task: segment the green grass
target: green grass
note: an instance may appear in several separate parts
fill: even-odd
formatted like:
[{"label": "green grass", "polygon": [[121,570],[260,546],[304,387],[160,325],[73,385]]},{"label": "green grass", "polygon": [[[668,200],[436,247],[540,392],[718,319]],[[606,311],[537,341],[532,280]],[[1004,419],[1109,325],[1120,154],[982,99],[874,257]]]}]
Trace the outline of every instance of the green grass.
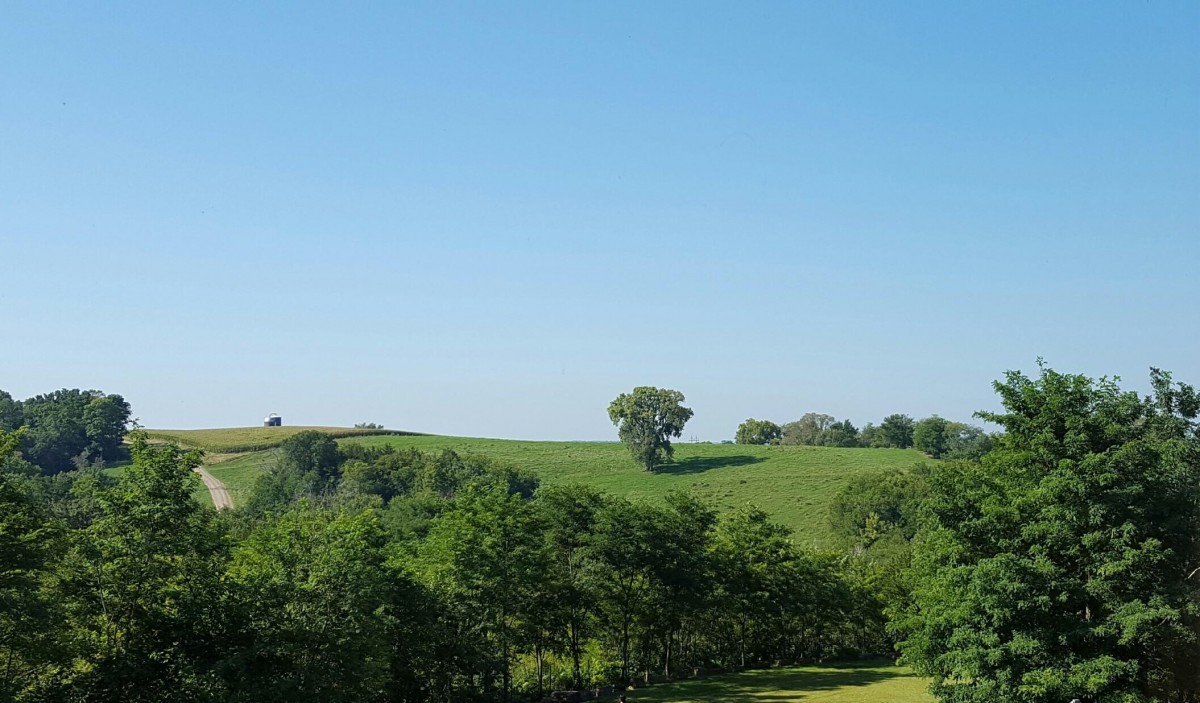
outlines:
[{"label": "green grass", "polygon": [[876,664],[844,664],[762,670],[655,686],[627,693],[629,703],[784,703],[793,701],[831,703],[933,703],[935,699],[926,691],[928,682],[899,667]]},{"label": "green grass", "polygon": [[689,490],[722,510],[755,504],[794,530],[797,543],[828,547],[831,541],[827,525],[827,509],[834,495],[853,475],[893,467],[907,469],[925,457],[915,450],[701,444],[676,444],[675,462],[649,474],[633,462],[624,446],[615,442],[540,442],[425,436],[343,438],[342,443],[382,446],[413,447],[427,451],[449,448],[462,453],[480,454],[536,473],[545,485],[575,482],[590,485],[609,493],[633,499],[660,499],[673,489]]},{"label": "green grass", "polygon": [[[206,468],[213,476],[225,484],[235,507],[244,506],[250,497],[257,477],[267,470],[275,460],[275,450],[266,450],[242,455],[226,461],[209,465]],[[211,495],[207,500],[211,505]]]},{"label": "green grass", "polygon": [[[581,482],[615,495],[637,500],[659,500],[671,490],[688,490],[722,510],[755,504],[795,531],[796,542],[808,546],[832,546],[827,524],[827,509],[834,495],[853,475],[894,467],[907,469],[924,457],[914,450],[703,444],[676,444],[675,461],[650,474],[634,463],[624,446],[616,442],[543,442],[468,438],[407,434],[379,435],[379,431],[338,428],[279,428],[240,428],[220,430],[149,431],[152,438],[176,440],[207,449],[211,454],[230,453],[239,447],[277,443],[303,429],[320,429],[342,437],[339,442],[375,446],[412,447],[431,452],[447,448],[463,453],[482,455],[536,473],[545,485]],[[256,479],[275,459],[272,451],[256,451],[208,466],[209,471],[227,485],[236,506],[246,504]],[[210,503],[206,491],[202,500]]]},{"label": "green grass", "polygon": [[175,442],[182,446],[199,448],[212,453],[238,453],[264,450],[275,447],[291,436],[306,430],[317,430],[339,437],[378,435],[409,435],[414,434],[396,430],[360,429],[337,427],[303,426],[261,427],[182,430],[160,429],[149,429],[144,431],[149,439]]}]

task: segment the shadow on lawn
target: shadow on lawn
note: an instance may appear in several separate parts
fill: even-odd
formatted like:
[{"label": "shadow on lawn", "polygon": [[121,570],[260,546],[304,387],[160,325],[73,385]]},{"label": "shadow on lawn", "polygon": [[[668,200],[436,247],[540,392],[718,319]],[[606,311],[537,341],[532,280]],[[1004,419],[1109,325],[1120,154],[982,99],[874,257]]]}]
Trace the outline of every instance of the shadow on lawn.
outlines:
[{"label": "shadow on lawn", "polygon": [[715,469],[736,466],[742,466],[763,462],[765,458],[745,455],[733,455],[735,456],[711,457],[693,457],[682,459],[656,467],[655,473],[666,474],[686,474],[699,473]]},{"label": "shadow on lawn", "polygon": [[750,671],[744,673],[658,686],[639,690],[629,696],[630,703],[665,703],[671,701],[719,701],[723,703],[780,703],[806,699],[804,694],[870,685],[906,676],[897,670],[877,665],[843,665],[815,671],[791,669]]}]

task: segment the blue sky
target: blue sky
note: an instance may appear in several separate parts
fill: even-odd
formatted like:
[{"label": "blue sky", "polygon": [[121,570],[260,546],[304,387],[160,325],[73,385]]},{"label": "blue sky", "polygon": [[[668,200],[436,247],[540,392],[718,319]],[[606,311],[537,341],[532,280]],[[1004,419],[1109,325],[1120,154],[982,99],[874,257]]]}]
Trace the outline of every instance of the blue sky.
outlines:
[{"label": "blue sky", "polygon": [[6,3],[0,13],[0,387],[20,398],[61,387],[94,387],[126,395],[143,424],[156,427],[247,426],[276,411],[290,424],[383,423],[390,427],[479,436],[605,440],[616,436],[604,409],[616,394],[644,383],[680,389],[696,412],[684,435],[722,440],[749,416],[787,421],[814,409],[863,423],[893,412],[961,418],[996,405],[989,383],[1008,369],[1031,369],[1039,355],[1060,371],[1118,375],[1140,389],[1152,364],[1200,384],[1200,3],[1120,3],[191,3]]}]

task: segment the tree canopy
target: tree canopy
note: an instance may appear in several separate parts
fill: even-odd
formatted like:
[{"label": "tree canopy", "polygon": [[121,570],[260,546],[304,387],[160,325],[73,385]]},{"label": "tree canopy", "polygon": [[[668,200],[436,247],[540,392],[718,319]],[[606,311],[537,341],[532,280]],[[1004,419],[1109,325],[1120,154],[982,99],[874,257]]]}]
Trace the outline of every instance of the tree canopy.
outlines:
[{"label": "tree canopy", "polygon": [[608,409],[609,417],[618,428],[619,438],[625,443],[633,457],[648,471],[654,471],[655,467],[673,458],[673,447],[670,440],[681,436],[684,425],[693,415],[693,410],[682,405],[685,400],[684,395],[678,391],[640,385],[630,393],[623,393],[613,400]]},{"label": "tree canopy", "polygon": [[751,418],[740,424],[736,431],[735,442],[739,444],[749,444],[760,445],[778,442],[782,437],[782,431],[779,425],[770,421]]},{"label": "tree canopy", "polygon": [[1098,701],[1175,701],[1198,689],[1196,662],[1200,661],[1200,587],[1194,576],[1200,565],[1200,449],[1196,422],[1200,399],[1190,386],[1172,383],[1169,374],[1153,371],[1151,397],[1121,390],[1113,380],[1063,374],[1044,367],[1036,379],[1014,372],[995,385],[1006,411],[980,416],[1006,429],[995,448],[980,461],[948,462],[932,471],[923,527],[915,545],[912,574],[913,602],[896,624],[905,660],[934,680],[933,690],[941,700],[967,703],[1002,700],[1020,703],[1056,703],[1076,698]]}]

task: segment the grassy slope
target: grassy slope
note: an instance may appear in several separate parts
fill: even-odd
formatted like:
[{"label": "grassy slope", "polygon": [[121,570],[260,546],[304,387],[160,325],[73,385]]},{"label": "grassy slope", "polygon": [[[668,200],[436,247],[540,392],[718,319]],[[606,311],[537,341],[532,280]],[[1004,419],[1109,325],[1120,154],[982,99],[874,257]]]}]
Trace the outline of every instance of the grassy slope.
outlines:
[{"label": "grassy slope", "polygon": [[825,703],[933,703],[934,699],[926,690],[927,681],[911,675],[906,669],[878,664],[830,665],[815,667],[796,667],[746,672],[725,676],[652,687],[629,693],[628,700],[632,703],[774,703],[817,701]]},{"label": "grassy slope", "polygon": [[[249,499],[257,477],[268,469],[274,459],[275,452],[270,450],[241,455],[235,458],[208,466],[207,470],[216,478],[225,484],[235,507],[244,506]],[[211,495],[207,500],[211,505]]]},{"label": "grassy slope", "polygon": [[826,510],[833,496],[853,474],[891,467],[909,468],[924,457],[914,450],[691,444],[677,444],[675,462],[651,475],[635,465],[622,444],[595,442],[536,442],[427,436],[350,438],[341,441],[372,446],[390,445],[431,450],[450,448],[460,452],[481,454],[535,472],[545,484],[577,482],[632,499],[660,498],[675,489],[691,490],[698,496],[724,509],[754,503],[796,531],[796,540],[803,544],[828,545]]},{"label": "grassy slope", "polygon": [[[480,454],[536,473],[545,484],[584,483],[613,494],[635,499],[658,499],[675,489],[689,490],[720,508],[738,507],[753,503],[796,531],[796,541],[808,545],[829,545],[826,511],[832,497],[852,475],[890,467],[908,468],[923,457],[914,450],[863,449],[695,444],[677,444],[675,462],[650,475],[636,466],[621,443],[611,442],[542,442],[463,438],[423,435],[380,435],[367,429],[361,437],[343,428],[327,428],[344,437],[339,441],[374,446],[389,445],[433,451],[448,448],[464,453]],[[242,428],[224,430],[150,431],[152,437],[182,441],[216,454],[234,447],[270,442],[276,444],[306,427]],[[226,484],[236,505],[244,505],[253,488],[255,478],[275,459],[272,451],[258,451],[209,465],[209,471]],[[205,492],[202,500],[210,502]]]},{"label": "grassy slope", "polygon": [[159,429],[144,430],[151,440],[171,441],[187,447],[197,447],[213,453],[237,453],[264,450],[277,446],[289,437],[306,430],[318,430],[339,437],[378,435],[396,435],[413,434],[395,430],[378,430],[337,427],[302,426],[285,426],[181,430]]}]

